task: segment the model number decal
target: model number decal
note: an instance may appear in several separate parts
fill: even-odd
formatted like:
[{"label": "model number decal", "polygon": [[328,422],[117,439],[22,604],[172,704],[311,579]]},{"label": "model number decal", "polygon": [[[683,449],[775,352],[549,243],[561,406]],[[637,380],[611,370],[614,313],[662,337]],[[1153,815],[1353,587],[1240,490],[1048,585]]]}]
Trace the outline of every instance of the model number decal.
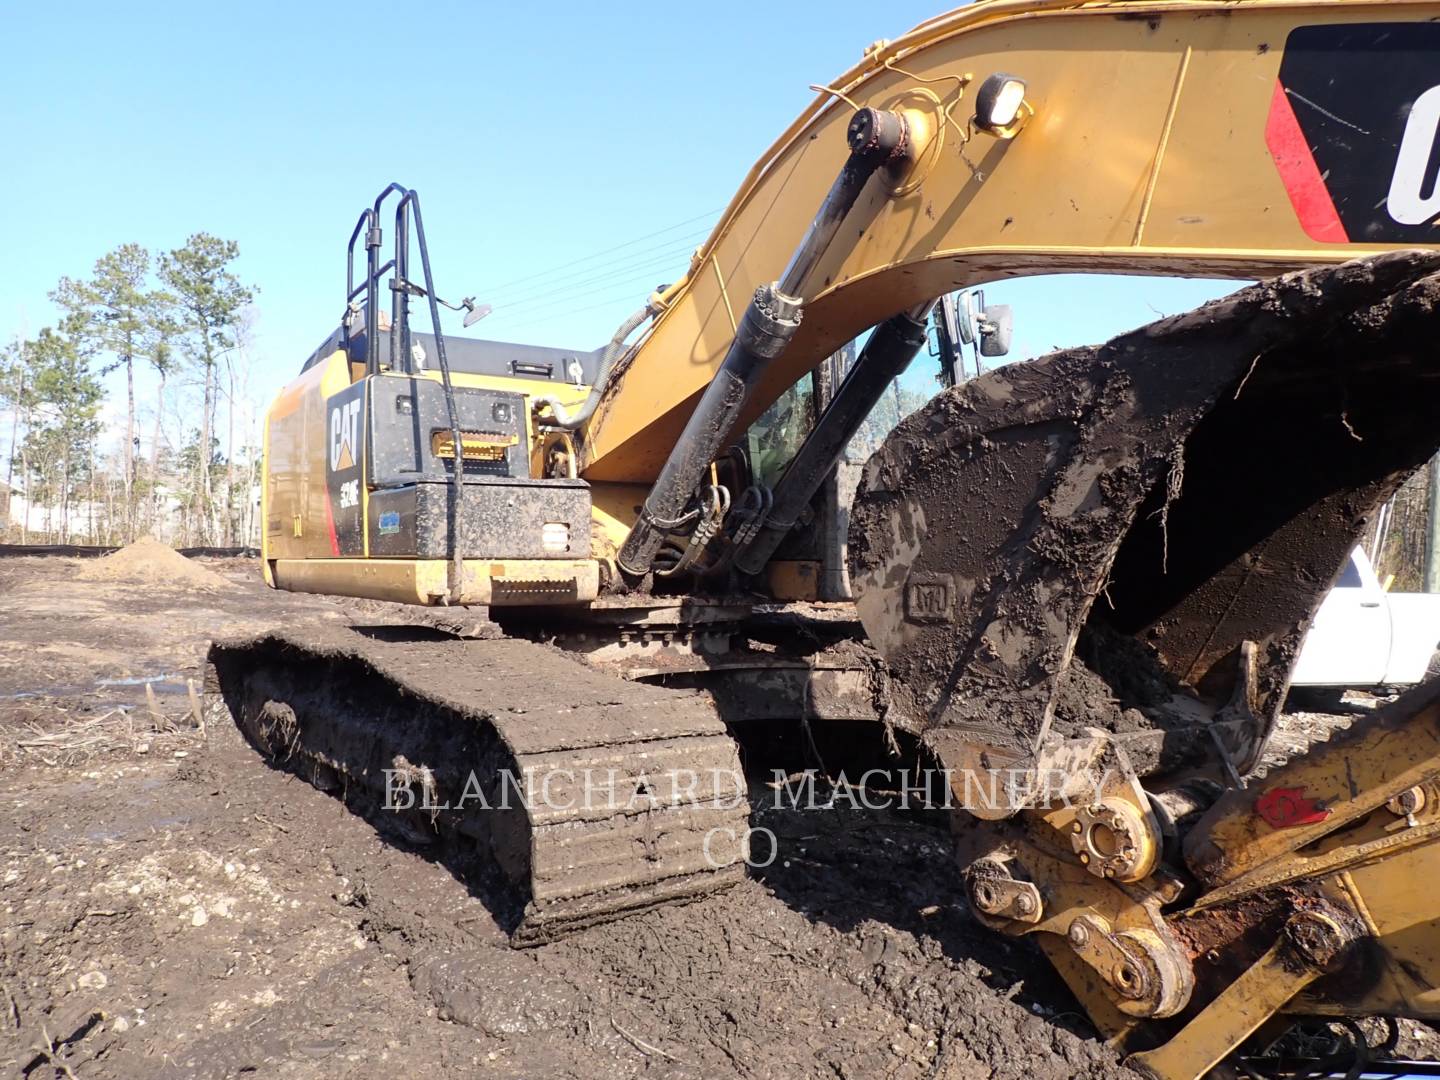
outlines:
[{"label": "model number decal", "polygon": [[340,391],[328,400],[323,426],[318,433],[322,445],[318,448],[325,461],[325,496],[334,556],[349,557],[363,555],[365,543],[365,524],[363,519],[364,479],[361,471],[363,447],[362,416],[365,410],[367,384],[362,381]]}]

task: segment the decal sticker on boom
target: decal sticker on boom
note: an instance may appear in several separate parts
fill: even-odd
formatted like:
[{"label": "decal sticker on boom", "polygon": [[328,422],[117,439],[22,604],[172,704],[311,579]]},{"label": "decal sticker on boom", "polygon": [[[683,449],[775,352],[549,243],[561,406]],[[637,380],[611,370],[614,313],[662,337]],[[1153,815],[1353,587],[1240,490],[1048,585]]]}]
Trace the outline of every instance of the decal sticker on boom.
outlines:
[{"label": "decal sticker on boom", "polygon": [[1279,829],[1321,823],[1329,817],[1331,810],[1320,801],[1306,796],[1304,788],[1277,787],[1266,792],[1256,799],[1255,810],[1272,828]]},{"label": "decal sticker on boom", "polygon": [[1267,123],[1266,140],[1303,228],[1313,240],[1335,243],[1440,244],[1435,220],[1440,216],[1440,186],[1437,182],[1437,137],[1440,133],[1440,23],[1389,22],[1309,26],[1294,29],[1287,41]]}]

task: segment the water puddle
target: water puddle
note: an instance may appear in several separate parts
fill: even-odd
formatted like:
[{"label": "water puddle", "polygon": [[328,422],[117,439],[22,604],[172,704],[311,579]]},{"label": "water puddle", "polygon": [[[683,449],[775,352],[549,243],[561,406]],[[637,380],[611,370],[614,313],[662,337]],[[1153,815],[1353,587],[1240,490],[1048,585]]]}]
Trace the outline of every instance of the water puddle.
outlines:
[{"label": "water puddle", "polygon": [[157,675],[98,680],[90,685],[68,685],[0,694],[0,702],[22,700],[43,697],[86,695],[103,688],[150,686],[157,694],[184,694],[188,692],[187,686],[179,673],[172,672]]}]

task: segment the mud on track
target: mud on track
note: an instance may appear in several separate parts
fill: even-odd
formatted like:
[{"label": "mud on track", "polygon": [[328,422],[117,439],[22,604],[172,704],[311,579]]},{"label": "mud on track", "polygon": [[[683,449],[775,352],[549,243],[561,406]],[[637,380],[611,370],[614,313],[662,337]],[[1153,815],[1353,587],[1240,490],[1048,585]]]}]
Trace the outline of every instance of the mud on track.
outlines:
[{"label": "mud on track", "polygon": [[[397,1072],[450,1076],[1124,1077],[1035,951],[996,939],[971,923],[948,863],[944,823],[888,813],[757,809],[755,820],[778,834],[779,858],[723,896],[596,927],[544,948],[513,951],[484,902],[412,840],[382,836],[334,799],[268,766],[231,730],[191,730],[184,679],[196,677],[207,638],[266,626],[404,618],[406,612],[265,592],[247,562],[207,564],[238,583],[211,595],[76,579],[70,559],[0,559],[0,746],[0,1072],[38,1078],[188,1076],[366,1077]],[[15,749],[41,733],[71,733],[123,704],[131,720],[80,749]],[[141,685],[97,682],[158,676],[156,702],[171,731],[156,735]]]}]

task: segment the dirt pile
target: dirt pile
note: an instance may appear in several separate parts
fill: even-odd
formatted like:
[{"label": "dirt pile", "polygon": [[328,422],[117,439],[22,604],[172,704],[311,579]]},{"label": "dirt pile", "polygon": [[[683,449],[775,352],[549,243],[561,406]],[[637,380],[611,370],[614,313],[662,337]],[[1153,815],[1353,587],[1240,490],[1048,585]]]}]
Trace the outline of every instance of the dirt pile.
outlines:
[{"label": "dirt pile", "polygon": [[85,580],[167,585],[210,590],[228,589],[231,585],[224,578],[181,555],[173,549],[147,536],[103,558],[85,564],[77,575]]}]

